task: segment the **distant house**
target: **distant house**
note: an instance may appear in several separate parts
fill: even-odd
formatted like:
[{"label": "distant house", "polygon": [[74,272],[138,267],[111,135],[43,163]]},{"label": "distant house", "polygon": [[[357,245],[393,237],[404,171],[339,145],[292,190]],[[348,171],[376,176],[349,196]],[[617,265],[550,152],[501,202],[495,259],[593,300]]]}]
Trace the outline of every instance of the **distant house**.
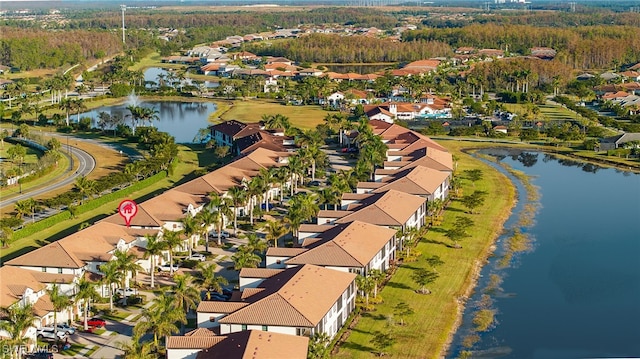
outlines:
[{"label": "distant house", "polygon": [[496,132],[507,134],[508,130],[507,126],[499,125],[498,126],[494,126],[493,129]]},{"label": "distant house", "polygon": [[621,135],[610,137],[601,140],[600,145],[600,150],[606,151],[607,150],[617,149],[623,147],[626,143],[634,141],[640,141],[640,133],[626,133]]},{"label": "distant house", "polygon": [[482,49],[477,52],[479,56],[482,56],[496,58],[503,58],[504,56],[504,50],[494,49]]},{"label": "distant house", "polygon": [[545,47],[534,47],[530,49],[531,55],[532,56],[542,59],[549,60],[555,58],[555,57],[557,53],[553,48]]}]

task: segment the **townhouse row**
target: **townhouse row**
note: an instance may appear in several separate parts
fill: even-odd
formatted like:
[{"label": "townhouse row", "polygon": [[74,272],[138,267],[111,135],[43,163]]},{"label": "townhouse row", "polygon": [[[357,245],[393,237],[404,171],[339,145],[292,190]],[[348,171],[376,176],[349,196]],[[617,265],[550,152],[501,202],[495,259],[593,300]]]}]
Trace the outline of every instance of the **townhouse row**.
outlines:
[{"label": "townhouse row", "polygon": [[[370,123],[389,149],[383,167],[376,170],[372,181],[358,183],[355,193],[344,193],[339,209],[319,211],[315,222],[301,225],[295,248],[269,248],[266,254],[265,268],[242,269],[239,274],[239,288],[228,302],[202,301],[197,308],[197,329],[185,335],[167,338],[167,358],[216,357],[224,353],[225,357],[234,358],[227,351],[230,345],[245,353],[250,350],[278,353],[290,358],[305,357],[309,337],[322,332],[333,338],[355,308],[357,274],[365,275],[374,269],[385,270],[391,266],[403,242],[398,230],[424,226],[428,201],[446,198],[453,169],[452,157],[444,148],[427,137],[400,126],[373,119]],[[257,147],[226,166],[178,186],[140,204],[137,213],[128,227],[117,213],[71,235],[9,261],[0,269],[1,287],[0,306],[20,305],[28,302],[35,305],[38,321],[36,327],[52,324],[53,307],[45,289],[55,283],[60,285],[63,292],[73,296],[78,279],[83,276],[96,280],[101,277],[100,266],[113,259],[115,250],[132,252],[146,271],[150,270],[150,260],[145,258],[146,236],[182,230],[181,219],[187,215],[195,215],[208,203],[211,192],[226,196],[229,189],[244,186],[263,169],[286,166],[290,152]],[[58,314],[58,321],[75,318],[80,314],[80,308],[75,307]],[[266,195],[274,198],[279,195],[280,187],[271,187]],[[245,206],[234,209],[240,216],[249,211]],[[198,235],[184,240],[198,241]],[[346,133],[345,140],[355,137]]]}]

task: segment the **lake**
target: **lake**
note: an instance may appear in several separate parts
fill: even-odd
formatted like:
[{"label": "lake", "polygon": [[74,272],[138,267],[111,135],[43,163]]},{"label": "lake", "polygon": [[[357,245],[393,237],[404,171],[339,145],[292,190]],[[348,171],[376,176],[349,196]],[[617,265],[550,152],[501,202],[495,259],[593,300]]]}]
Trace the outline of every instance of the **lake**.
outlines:
[{"label": "lake", "polygon": [[[526,359],[640,357],[640,175],[569,160],[560,160],[542,153],[501,150],[482,151],[530,176],[532,184],[538,187],[539,196],[537,213],[524,212],[527,201],[524,185],[518,182],[519,202],[505,226],[506,232],[497,242],[497,249],[483,269],[475,292],[468,302],[461,326],[456,334],[448,358],[457,358],[462,350],[471,350],[474,358],[511,358]],[[495,311],[496,324],[487,331],[479,334],[479,341],[470,348],[462,345],[471,333],[473,316],[482,305],[480,299],[483,294],[491,297],[489,308]],[[505,267],[506,244],[514,229],[519,229],[531,240],[531,249],[514,255]],[[522,215],[534,217],[530,225],[522,225],[520,220]]]},{"label": "lake", "polygon": [[[207,127],[211,125],[208,121],[209,114],[217,110],[215,103],[203,102],[148,101],[139,101],[138,106],[155,108],[158,112],[159,121],[154,121],[153,126],[157,127],[160,131],[166,132],[174,136],[177,143],[192,143],[194,138],[197,134],[199,129]],[[93,119],[92,124],[95,128],[99,112],[105,111],[115,117],[126,118],[126,124],[131,126],[131,122],[127,117],[130,113],[126,108],[130,103],[138,101],[134,99],[127,103],[121,105],[101,107],[85,113],[81,113],[79,117],[89,117]],[[75,120],[75,115],[71,118]]]}]

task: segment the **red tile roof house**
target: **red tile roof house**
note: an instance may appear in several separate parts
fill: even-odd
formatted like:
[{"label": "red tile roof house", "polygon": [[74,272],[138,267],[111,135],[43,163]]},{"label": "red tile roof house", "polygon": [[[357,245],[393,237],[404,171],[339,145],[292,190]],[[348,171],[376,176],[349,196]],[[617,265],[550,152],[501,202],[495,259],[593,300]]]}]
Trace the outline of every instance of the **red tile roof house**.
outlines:
[{"label": "red tile roof house", "polygon": [[[331,339],[342,326],[355,307],[356,289],[355,279],[357,275],[308,264],[282,270],[261,281],[254,282],[252,287],[241,287],[241,294],[238,301],[202,301],[197,307],[197,322],[199,328],[211,328],[223,335],[248,330],[256,330],[308,337],[318,333],[326,333]],[[273,273],[274,269],[254,268],[240,271],[241,280],[245,273],[265,271]]]},{"label": "red tile roof house", "polygon": [[416,166],[411,168],[401,169],[394,173],[386,177],[382,178],[380,182],[358,182],[356,190],[356,194],[375,193],[383,192],[390,189],[394,189],[411,194],[423,197],[429,201],[433,201],[436,199],[444,200],[448,195],[449,187],[450,173],[422,166]]},{"label": "red tile roof house", "polygon": [[328,230],[320,233],[315,237],[309,237],[304,240],[301,248],[283,248],[271,247],[266,251],[266,268],[288,268],[299,265],[312,264],[341,271],[365,275],[374,268],[385,272],[390,267],[390,261],[395,260],[396,243],[395,230],[359,221],[354,221],[333,226]]},{"label": "red tile roof house", "polygon": [[306,359],[310,338],[270,332],[266,333],[258,330],[250,330],[218,336],[208,329],[200,328],[185,334],[184,336],[172,336],[167,338],[167,359],[245,359],[249,358],[258,359],[286,358],[291,359]]},{"label": "red tile roof house", "polygon": [[425,224],[426,204],[426,199],[418,196],[402,192],[394,189],[391,189],[385,192],[364,194],[344,193],[342,199],[341,210],[319,210],[317,217],[317,224],[346,223],[357,220],[381,226],[392,228],[397,230],[414,227],[419,228]]},{"label": "red tile roof house", "polygon": [[[28,304],[32,305],[36,321],[32,322],[32,327],[28,328],[25,333],[25,337],[31,339],[32,344],[36,342],[36,329],[49,325],[53,323],[54,311],[53,305],[49,296],[46,290],[51,287],[54,283],[62,288],[65,295],[73,295],[66,289],[75,287],[74,276],[69,274],[45,273],[27,269],[7,265],[0,268],[0,308],[8,308],[13,306],[17,306],[21,307]],[[72,319],[72,314],[78,312],[78,307],[71,306],[68,310],[56,313],[57,319],[60,322]],[[9,333],[0,329],[0,338],[4,337],[6,338],[10,337]],[[25,348],[28,351],[33,350],[32,345]],[[0,313],[0,321],[1,317],[4,313]]]}]

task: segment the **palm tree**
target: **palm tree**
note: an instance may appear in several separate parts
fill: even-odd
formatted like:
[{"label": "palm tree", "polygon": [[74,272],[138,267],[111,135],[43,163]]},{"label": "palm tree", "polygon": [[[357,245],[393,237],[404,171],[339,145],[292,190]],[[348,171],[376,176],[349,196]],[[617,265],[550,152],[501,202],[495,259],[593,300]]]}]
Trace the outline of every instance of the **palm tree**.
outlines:
[{"label": "palm tree", "polygon": [[58,105],[60,109],[64,110],[66,114],[66,125],[68,128],[69,124],[69,115],[70,113],[75,107],[73,99],[69,98],[65,98],[60,101]]},{"label": "palm tree", "polygon": [[181,237],[181,233],[175,231],[165,230],[162,237],[165,243],[165,248],[168,249],[169,253],[170,270],[170,274],[173,274],[173,252],[175,248],[182,244],[183,241]]},{"label": "palm tree", "polygon": [[264,254],[268,246],[268,243],[264,241],[254,232],[247,232],[244,237],[247,241],[246,246],[251,249],[253,253],[260,255]]},{"label": "palm tree", "polygon": [[244,245],[239,247],[235,254],[231,258],[234,263],[234,269],[239,270],[243,268],[256,268],[261,261],[261,258],[253,252],[253,249]]},{"label": "palm tree", "polygon": [[381,285],[386,276],[385,272],[382,271],[378,269],[373,269],[369,271],[368,275],[372,280],[374,283],[374,298],[377,298],[378,287]]},{"label": "palm tree", "polygon": [[363,296],[365,297],[365,301],[367,308],[369,305],[369,297],[375,286],[375,282],[374,281],[371,277],[367,276],[358,275],[356,279],[357,286],[359,290],[363,293]]},{"label": "palm tree", "polygon": [[239,206],[243,206],[246,200],[246,193],[243,188],[236,186],[237,187],[232,187],[227,191],[227,195],[229,195],[232,201],[234,209],[233,208],[234,228],[234,234],[237,234],[238,227],[237,226],[237,214]]},{"label": "palm tree", "polygon": [[88,316],[88,310],[91,300],[97,299],[98,295],[95,289],[95,284],[90,281],[84,277],[80,277],[76,290],[75,299],[77,301],[83,301],[83,314],[84,330],[87,331],[88,329],[88,322],[87,324]]},{"label": "palm tree", "polygon": [[216,275],[216,271],[217,265],[214,263],[206,265],[200,265],[194,281],[197,284],[202,288],[207,291],[207,299],[210,299],[210,291],[222,292],[222,286],[228,284],[227,279],[221,276]]},{"label": "palm tree", "polygon": [[304,219],[303,215],[300,208],[294,207],[290,208],[284,218],[285,223],[287,223],[293,237],[296,238],[298,237],[298,230]]},{"label": "palm tree", "polygon": [[278,247],[277,243],[279,238],[283,236],[286,232],[286,229],[282,223],[283,222],[271,220],[267,222],[264,227],[266,231],[266,238],[268,242],[273,241],[274,247]]},{"label": "palm tree", "polygon": [[79,192],[81,195],[80,205],[82,203],[85,197],[91,195],[95,190],[96,186],[96,182],[87,178],[86,176],[81,176],[76,179],[74,184],[75,190]]},{"label": "palm tree", "polygon": [[246,190],[247,195],[249,199],[249,203],[250,225],[254,225],[253,218],[254,209],[257,204],[259,198],[261,198],[264,193],[266,188],[266,184],[260,176],[256,176],[249,181]]},{"label": "palm tree", "polygon": [[181,223],[183,228],[182,231],[187,238],[189,257],[192,255],[193,243],[194,242],[193,237],[194,235],[198,234],[198,223],[196,219],[188,212],[187,215],[181,219]]},{"label": "palm tree", "polygon": [[209,238],[208,234],[211,227],[213,225],[216,223],[216,219],[214,213],[207,204],[196,216],[196,219],[198,223],[201,238],[204,238],[205,244],[205,250],[208,254],[209,250]]},{"label": "palm tree", "polygon": [[77,122],[80,123],[80,118],[79,116],[81,112],[86,110],[87,108],[82,98],[78,98],[73,100],[73,108],[76,110],[77,114]]},{"label": "palm tree", "polygon": [[145,235],[146,241],[147,239],[146,249],[144,253],[144,259],[149,258],[150,262],[151,288],[155,288],[155,280],[156,260],[157,256],[161,255],[163,250],[166,249],[165,244],[160,237],[158,233],[154,235]]},{"label": "palm tree", "polygon": [[110,310],[113,310],[113,285],[119,283],[121,279],[122,275],[115,261],[110,261],[100,266],[100,270],[104,276],[101,279],[101,283],[108,286],[109,290],[108,294],[110,299]]},{"label": "palm tree", "polygon": [[[130,273],[131,277],[135,280],[136,273],[144,269],[137,263],[138,259],[135,254],[126,252],[122,250],[116,250],[114,254],[116,266],[123,276],[121,277],[122,283],[122,288],[127,288],[128,279]],[[126,306],[127,302],[127,296],[125,295],[122,303]]]},{"label": "palm tree", "polygon": [[[192,277],[188,274],[183,275],[176,275],[174,278],[175,285],[173,289],[174,304],[186,313],[193,309],[195,309],[200,298],[200,294],[196,288],[192,286]],[[181,332],[184,332],[184,323],[182,323]]]},{"label": "palm tree", "polygon": [[[46,290],[48,294],[52,304],[54,311],[54,325],[58,323],[57,320],[57,313],[62,311],[62,310],[66,309],[71,305],[71,301],[69,297],[60,292],[58,284],[54,284]],[[57,335],[58,329],[57,331],[57,324],[54,328],[54,336],[57,340],[58,337]]]},{"label": "palm tree", "polygon": [[36,319],[34,314],[32,304],[21,305],[15,304],[1,310],[4,314],[3,319],[0,323],[0,330],[8,333],[10,337],[9,343],[11,348],[16,348],[18,358],[22,358],[22,350],[30,341],[25,336],[29,328],[33,326]]},{"label": "palm tree", "polygon": [[140,338],[134,334],[130,341],[120,341],[116,343],[120,349],[124,352],[122,356],[123,359],[153,359],[157,358],[157,354],[152,352],[152,348],[149,342],[140,342]]},{"label": "palm tree", "polygon": [[145,334],[149,333],[153,333],[153,346],[156,350],[160,348],[158,338],[162,336],[167,336],[179,332],[179,328],[176,325],[177,322],[186,323],[186,314],[181,307],[176,306],[174,295],[163,293],[153,300],[154,304],[149,308],[142,309],[141,318],[135,326],[133,331],[135,336],[140,337]]}]

